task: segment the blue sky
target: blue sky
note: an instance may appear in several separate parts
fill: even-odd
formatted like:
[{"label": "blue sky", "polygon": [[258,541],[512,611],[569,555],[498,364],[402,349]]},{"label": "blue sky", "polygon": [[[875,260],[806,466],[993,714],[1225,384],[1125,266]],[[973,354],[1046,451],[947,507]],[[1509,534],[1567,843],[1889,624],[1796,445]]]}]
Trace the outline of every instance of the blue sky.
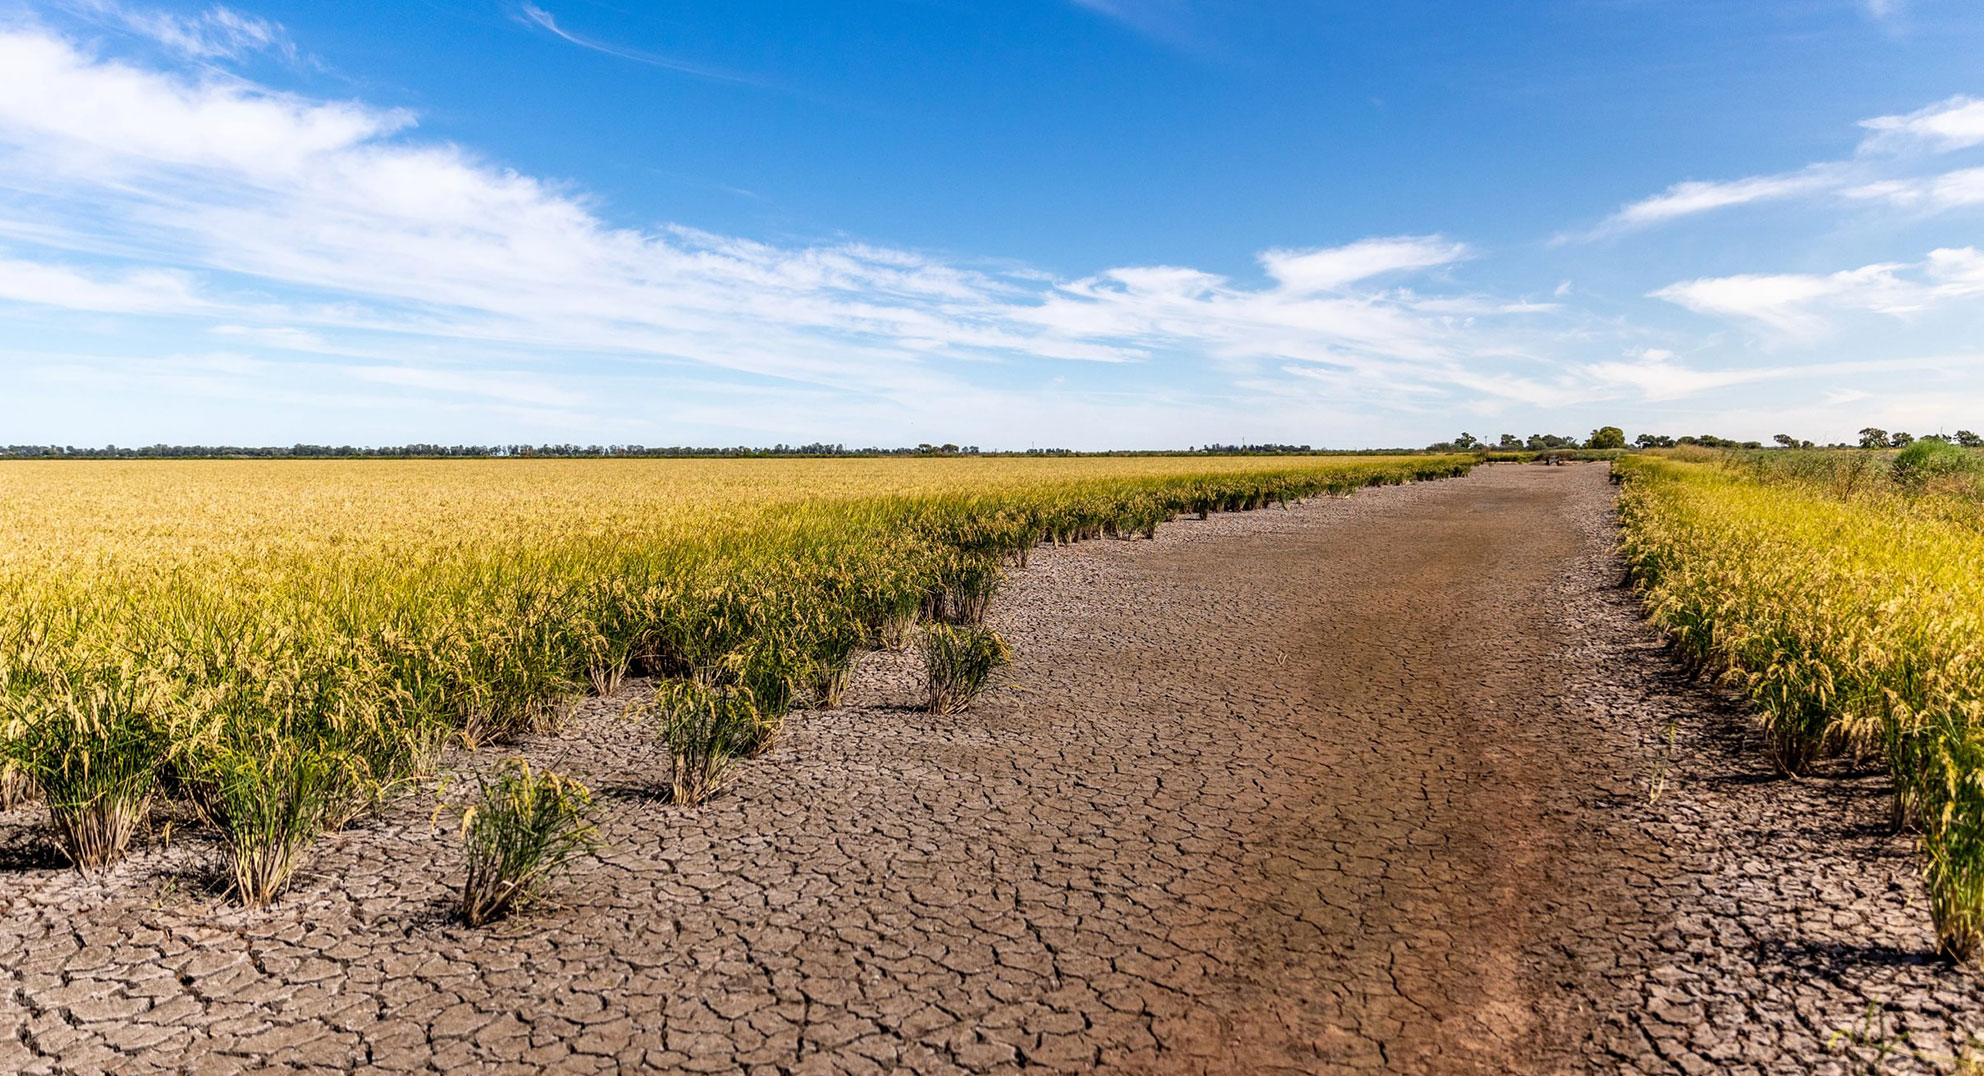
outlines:
[{"label": "blue sky", "polygon": [[1340,447],[1421,443],[1459,433],[1629,431],[1844,439],[1864,424],[1923,432],[1984,427],[1984,16],[1975,0],[1555,0],[1370,4],[1184,0],[519,2],[188,5],[0,3],[0,443],[202,442],[961,443],[1092,448],[1273,440]]}]

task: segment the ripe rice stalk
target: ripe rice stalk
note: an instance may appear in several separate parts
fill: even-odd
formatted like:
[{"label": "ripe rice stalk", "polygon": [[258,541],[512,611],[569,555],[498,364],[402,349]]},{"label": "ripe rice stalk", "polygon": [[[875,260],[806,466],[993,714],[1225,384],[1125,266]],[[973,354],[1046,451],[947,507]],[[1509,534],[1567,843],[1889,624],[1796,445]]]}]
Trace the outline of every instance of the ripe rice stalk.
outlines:
[{"label": "ripe rice stalk", "polygon": [[267,906],[287,888],[290,878],[312,844],[329,825],[363,799],[361,770],[348,758],[326,747],[286,737],[244,731],[232,742],[213,746],[191,767],[205,813],[222,835],[234,896],[249,907]]},{"label": "ripe rice stalk", "polygon": [[[823,622],[858,625],[859,645],[907,646],[920,598],[941,581],[945,619],[979,620],[1000,562],[1022,562],[1033,545],[1139,532],[1198,505],[1224,507],[1464,472],[1472,458],[1154,458],[769,461],[487,461],[322,463],[170,461],[0,464],[0,729],[13,728],[5,753],[48,798],[53,826],[80,860],[106,861],[124,847],[161,779],[202,800],[218,821],[231,813],[193,773],[193,746],[212,747],[231,720],[271,725],[275,743],[334,753],[360,773],[360,796],[326,810],[323,826],[342,824],[433,763],[447,736],[479,744],[551,730],[582,691],[612,691],[627,673],[683,679],[705,668],[708,688],[750,717],[725,734],[723,760],[769,745],[796,690],[832,698],[854,653]],[[146,696],[121,716],[93,695],[118,689]],[[87,685],[63,668],[110,668]],[[975,580],[954,577],[959,565],[984,567]]]},{"label": "ripe rice stalk", "polygon": [[548,771],[533,771],[525,758],[505,760],[493,776],[479,776],[477,802],[464,809],[461,828],[466,868],[457,914],[467,926],[478,927],[523,909],[540,899],[551,880],[574,859],[596,851],[599,846],[598,830],[590,817],[593,805],[590,791],[576,780]]},{"label": "ripe rice stalk", "polygon": [[985,686],[995,671],[1011,662],[1011,651],[996,631],[980,626],[932,625],[925,629],[921,638],[928,689],[928,711],[934,714],[950,714],[962,711]]},{"label": "ripe rice stalk", "polygon": [[1625,554],[1650,611],[1685,653],[1709,667],[1726,669],[1752,700],[1764,722],[1773,763],[1799,774],[1830,752],[1878,749],[1889,767],[1896,823],[1916,827],[1939,947],[1957,960],[1984,958],[1984,534],[1971,492],[1951,492],[1917,476],[1879,483],[1864,481],[1867,457],[1855,453],[1785,454],[1770,459],[1708,456],[1692,460],[1629,457],[1614,464],[1625,480],[1619,502]]},{"label": "ripe rice stalk", "polygon": [[38,793],[30,777],[9,759],[0,762],[0,811],[6,811],[32,802]]},{"label": "ripe rice stalk", "polygon": [[54,844],[81,871],[95,871],[123,857],[136,830],[144,823],[172,740],[159,718],[162,688],[123,667],[87,666],[53,671],[45,685],[49,693],[23,700],[13,713],[15,732],[4,745],[13,769],[40,790],[49,813]]},{"label": "ripe rice stalk", "polygon": [[761,718],[747,693],[735,688],[712,687],[692,681],[671,681],[661,684],[648,705],[657,737],[670,754],[670,786],[673,802],[687,806],[697,805],[716,793],[731,775],[733,764],[757,738]]}]

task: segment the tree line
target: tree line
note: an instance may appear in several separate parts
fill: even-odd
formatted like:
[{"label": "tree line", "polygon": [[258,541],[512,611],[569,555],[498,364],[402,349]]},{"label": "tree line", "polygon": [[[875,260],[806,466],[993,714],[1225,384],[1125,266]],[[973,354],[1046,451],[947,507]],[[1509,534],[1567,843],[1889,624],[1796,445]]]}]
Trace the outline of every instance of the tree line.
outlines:
[{"label": "tree line", "polygon": [[[1586,449],[1623,449],[1629,445],[1624,430],[1616,426],[1602,426],[1583,438],[1573,435],[1533,434],[1526,438],[1503,432],[1493,443],[1464,432],[1452,441],[1438,442],[1427,447],[1432,452],[1503,451],[1540,451]],[[1641,448],[1672,447],[1679,445],[1694,445],[1723,448],[1760,448],[1762,443],[1754,441],[1739,441],[1708,434],[1676,436],[1643,433],[1632,439],[1632,444]]]},{"label": "tree line", "polygon": [[[910,455],[981,455],[980,447],[949,444],[891,448],[873,447],[849,448],[839,443],[777,444],[769,447],[735,446],[730,447],[554,444],[448,445],[418,443],[395,446],[314,445],[301,443],[289,446],[155,445],[136,447],[108,445],[101,448],[54,445],[0,445],[0,457],[48,459],[188,459],[233,458],[265,459],[456,458],[626,458],[905,456]],[[1041,450],[1043,454],[1062,453],[1066,450]]]},{"label": "tree line", "polygon": [[[1859,430],[1859,448],[1903,448],[1918,441],[1937,441],[1956,444],[1968,448],[1984,447],[1984,437],[1970,430],[1959,430],[1952,436],[1933,434],[1916,437],[1904,431],[1889,432],[1880,428],[1869,427]],[[1806,441],[1805,446],[1809,447],[1810,443]]]}]

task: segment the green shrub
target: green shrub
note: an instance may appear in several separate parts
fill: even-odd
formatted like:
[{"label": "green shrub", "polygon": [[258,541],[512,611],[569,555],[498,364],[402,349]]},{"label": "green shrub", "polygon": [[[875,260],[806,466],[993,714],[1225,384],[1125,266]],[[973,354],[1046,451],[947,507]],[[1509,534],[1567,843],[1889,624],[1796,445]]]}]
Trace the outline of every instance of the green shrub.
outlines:
[{"label": "green shrub", "polygon": [[493,776],[478,777],[479,801],[464,811],[462,829],[465,848],[466,870],[458,914],[468,926],[479,926],[505,916],[539,899],[552,877],[573,859],[598,849],[598,828],[590,821],[592,794],[582,783],[552,772],[533,772],[526,759],[508,759]]},{"label": "green shrub", "polygon": [[1897,454],[1893,460],[1891,473],[1896,481],[1910,485],[1946,476],[1976,472],[1980,469],[1979,460],[1974,454],[1948,442],[1937,440],[1917,440]]},{"label": "green shrub", "polygon": [[935,714],[955,713],[964,709],[986,684],[994,671],[1010,663],[1011,655],[1008,646],[996,632],[984,627],[932,625],[924,633],[921,640],[928,683],[928,710]]}]

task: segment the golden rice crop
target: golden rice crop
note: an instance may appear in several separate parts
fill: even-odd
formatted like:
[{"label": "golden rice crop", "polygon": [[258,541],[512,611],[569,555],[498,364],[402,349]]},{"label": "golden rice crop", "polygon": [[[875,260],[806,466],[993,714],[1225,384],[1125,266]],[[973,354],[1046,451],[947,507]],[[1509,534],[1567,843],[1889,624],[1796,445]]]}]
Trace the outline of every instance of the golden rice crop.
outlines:
[{"label": "golden rice crop", "polygon": [[[834,698],[856,648],[901,639],[914,619],[978,620],[999,573],[1040,542],[1144,534],[1180,513],[1240,509],[1361,486],[1465,473],[1471,457],[1312,459],[1236,458],[1009,459],[18,462],[0,464],[0,745],[7,769],[49,784],[80,766],[132,776],[115,801],[141,811],[154,779],[195,799],[257,871],[257,895],[275,892],[300,854],[297,827],[341,822],[393,783],[422,770],[447,736],[475,744],[554,728],[568,704],[586,690],[610,692],[628,671],[686,681],[751,703],[768,737],[795,698]],[[130,727],[167,730],[169,746],[120,764],[103,720],[69,722],[95,737],[64,736],[49,715],[90,712],[95,697],[139,700]],[[262,789],[289,790],[268,818],[222,800]],[[247,766],[267,758],[308,760],[302,770]]]},{"label": "golden rice crop", "polygon": [[1937,492],[1920,495],[1894,483],[1835,482],[1853,460],[1826,469],[1823,480],[1779,477],[1737,464],[1637,457],[1618,464],[1627,481],[1620,502],[1627,556],[1653,615],[1689,654],[1730,672],[1759,708],[1776,765],[1797,774],[1826,752],[1846,748],[1881,751],[1893,777],[1898,817],[1917,825],[1940,947],[1959,959],[1984,955],[1984,534]]}]

